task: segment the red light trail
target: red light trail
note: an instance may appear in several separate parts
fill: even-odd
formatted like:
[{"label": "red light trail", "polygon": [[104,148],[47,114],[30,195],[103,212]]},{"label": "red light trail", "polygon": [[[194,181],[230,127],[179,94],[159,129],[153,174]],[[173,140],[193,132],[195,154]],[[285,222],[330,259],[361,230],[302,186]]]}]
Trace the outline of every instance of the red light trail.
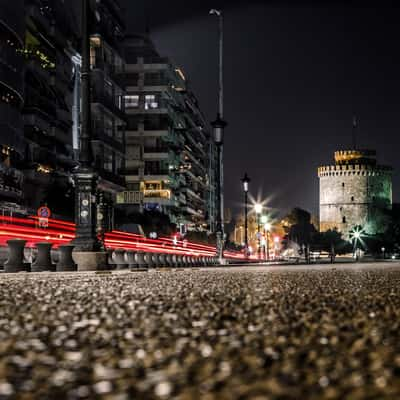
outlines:
[{"label": "red light trail", "polygon": [[[70,222],[54,219],[49,219],[48,224],[48,228],[40,228],[38,225],[39,218],[35,216],[24,218],[0,216],[0,246],[7,246],[7,240],[19,238],[27,241],[27,247],[34,247],[36,243],[45,241],[53,243],[55,248],[62,244],[68,243],[75,238],[75,224]],[[113,231],[105,234],[105,245],[107,249],[124,248],[122,249],[148,252],[174,254],[192,256],[215,256],[216,250],[214,246],[177,240],[165,237],[157,239],[150,239],[137,234],[119,231]],[[225,251],[224,253],[226,258],[235,259],[244,259],[243,253],[232,251]]]}]

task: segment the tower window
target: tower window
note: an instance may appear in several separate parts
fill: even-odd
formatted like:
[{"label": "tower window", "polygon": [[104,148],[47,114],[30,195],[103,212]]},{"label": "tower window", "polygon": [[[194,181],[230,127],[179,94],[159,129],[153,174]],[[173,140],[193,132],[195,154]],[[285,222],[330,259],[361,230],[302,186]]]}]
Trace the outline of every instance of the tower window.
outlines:
[{"label": "tower window", "polygon": [[342,186],[343,187],[345,187],[345,183],[343,181]]},{"label": "tower window", "polygon": [[354,202],[354,196],[352,196],[351,199],[352,202]]},{"label": "tower window", "polygon": [[343,216],[342,221],[344,223],[346,223],[346,218],[347,217]]}]

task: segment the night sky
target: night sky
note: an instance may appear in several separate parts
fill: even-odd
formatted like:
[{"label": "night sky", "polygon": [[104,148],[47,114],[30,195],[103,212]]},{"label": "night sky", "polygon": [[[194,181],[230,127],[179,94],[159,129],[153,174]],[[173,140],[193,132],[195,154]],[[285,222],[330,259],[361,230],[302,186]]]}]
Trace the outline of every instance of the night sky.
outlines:
[{"label": "night sky", "polygon": [[183,69],[207,119],[214,119],[217,107],[217,19],[208,15],[209,8],[223,8],[225,16],[225,117],[229,123],[225,138],[225,186],[226,204],[236,212],[240,210],[243,195],[240,179],[246,170],[252,179],[250,190],[254,196],[263,200],[267,198],[270,206],[283,212],[295,206],[303,207],[314,213],[318,213],[318,189],[317,166],[332,163],[335,149],[350,149],[352,141],[352,116],[357,113],[360,125],[358,147],[377,149],[379,162],[394,166],[394,201],[400,201],[400,159],[398,155],[400,123],[400,87],[399,30],[400,10],[389,3],[375,2],[382,6],[363,6],[357,2],[241,2],[201,1],[192,6],[186,1],[144,1],[120,0],[126,9],[128,31],[143,32],[146,13],[150,22],[151,34],[161,54],[169,57]]}]

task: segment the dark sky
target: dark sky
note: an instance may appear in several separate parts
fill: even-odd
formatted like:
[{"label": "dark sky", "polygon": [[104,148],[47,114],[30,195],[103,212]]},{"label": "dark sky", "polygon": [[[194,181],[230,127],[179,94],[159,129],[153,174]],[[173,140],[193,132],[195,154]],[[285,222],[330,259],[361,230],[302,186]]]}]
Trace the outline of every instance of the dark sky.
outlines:
[{"label": "dark sky", "polygon": [[168,56],[184,70],[207,118],[214,119],[217,106],[217,19],[207,15],[210,7],[222,7],[225,15],[225,116],[229,123],[225,138],[225,186],[226,204],[237,211],[242,199],[240,179],[246,170],[252,179],[251,192],[256,197],[269,200],[268,205],[283,211],[295,206],[304,207],[314,213],[318,213],[318,189],[317,166],[332,163],[334,150],[351,148],[352,117],[355,112],[360,122],[359,147],[377,149],[380,163],[394,166],[394,201],[400,201],[400,159],[399,155],[400,109],[399,9],[390,2],[376,2],[376,6],[355,2],[331,2],[292,1],[280,2],[202,1],[192,5],[187,1],[144,1],[120,0],[126,9],[128,31],[143,31],[145,15],[149,16],[153,39],[162,55]]}]

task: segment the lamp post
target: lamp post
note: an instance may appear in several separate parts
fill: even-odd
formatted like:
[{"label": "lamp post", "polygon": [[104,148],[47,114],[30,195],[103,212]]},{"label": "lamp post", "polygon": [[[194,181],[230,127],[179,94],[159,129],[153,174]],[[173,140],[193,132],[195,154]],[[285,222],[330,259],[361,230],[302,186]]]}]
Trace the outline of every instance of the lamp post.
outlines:
[{"label": "lamp post", "polygon": [[246,172],[244,176],[242,179],[244,195],[244,202],[245,206],[244,211],[244,216],[245,228],[244,226],[245,234],[245,241],[244,239],[245,247],[245,256],[247,259],[249,255],[248,246],[248,194],[249,184],[251,180],[250,179],[247,174]]},{"label": "lamp post", "polygon": [[223,98],[224,94],[223,87],[223,15],[221,10],[212,9],[209,13],[218,17],[219,21],[219,106],[216,120],[211,123],[214,131],[214,139],[217,150],[217,166],[216,170],[217,192],[216,198],[217,202],[217,219],[216,223],[217,245],[217,256],[222,264],[223,260],[224,236],[224,211],[223,188],[223,136],[224,130],[227,124],[223,118]]},{"label": "lamp post", "polygon": [[86,252],[96,252],[100,250],[102,246],[96,235],[96,190],[98,177],[92,168],[93,157],[91,147],[91,123],[90,100],[90,46],[89,23],[89,0],[82,0],[82,54],[81,83],[81,127],[79,157],[79,166],[74,174],[75,190],[75,210],[76,236],[73,242],[77,251]]},{"label": "lamp post", "polygon": [[257,229],[258,247],[258,257],[260,260],[261,256],[261,241],[260,222],[260,218],[262,211],[262,206],[260,203],[256,203],[254,207],[256,213],[257,219]]},{"label": "lamp post", "polygon": [[269,236],[271,228],[271,224],[268,222],[267,221],[264,225],[264,231],[266,243],[266,259],[269,263],[270,260],[269,251]]},{"label": "lamp post", "polygon": [[358,251],[357,242],[361,237],[361,232],[359,231],[355,231],[353,235],[354,243],[353,251],[354,251],[355,259],[357,262],[359,258]]}]

